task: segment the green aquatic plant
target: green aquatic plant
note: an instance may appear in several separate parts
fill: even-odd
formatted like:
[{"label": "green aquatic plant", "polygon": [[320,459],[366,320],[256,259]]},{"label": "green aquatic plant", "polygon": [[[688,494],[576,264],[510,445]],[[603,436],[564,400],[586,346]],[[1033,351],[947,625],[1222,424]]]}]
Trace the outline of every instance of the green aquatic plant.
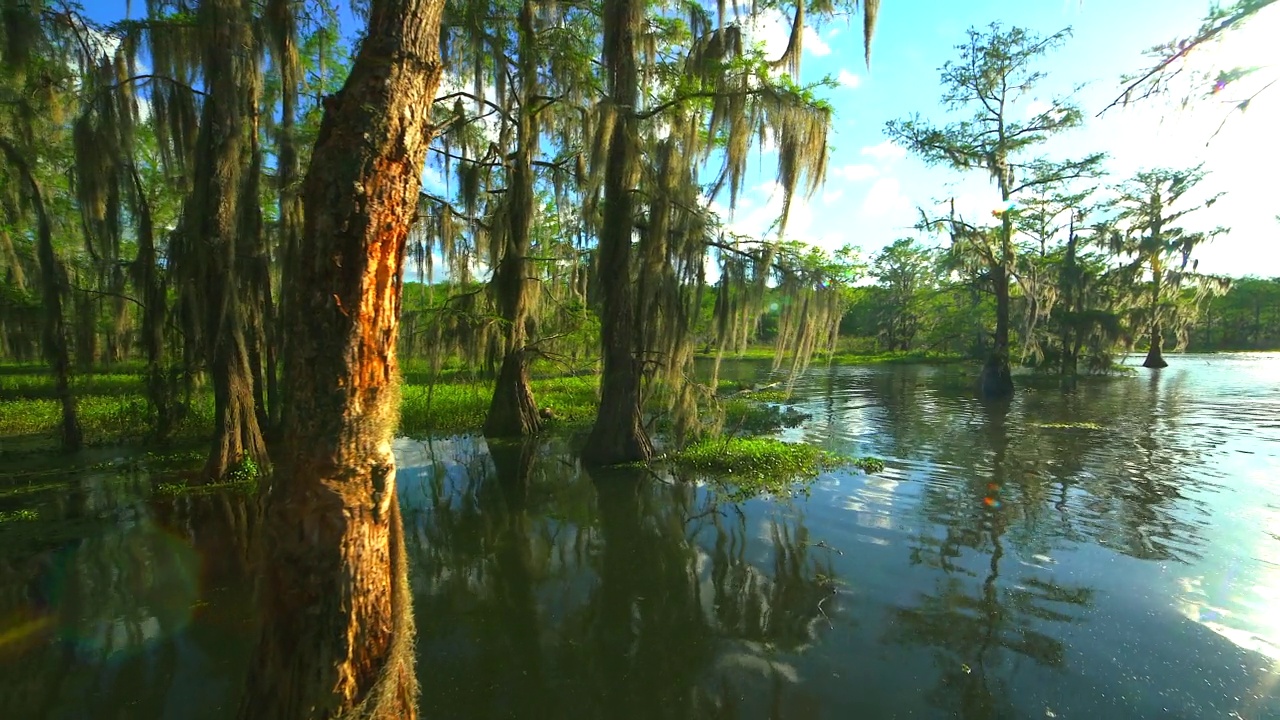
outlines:
[{"label": "green aquatic plant", "polygon": [[1066,422],[1044,423],[1031,423],[1034,427],[1046,429],[1071,429],[1094,430],[1104,430],[1103,426],[1092,422]]},{"label": "green aquatic plant", "polygon": [[861,469],[868,474],[875,474],[883,471],[886,467],[884,461],[878,458],[870,456],[866,456],[861,458],[853,459],[850,464]]},{"label": "green aquatic plant", "polygon": [[844,467],[856,467],[871,475],[885,469],[884,461],[874,457],[850,458],[803,443],[790,443],[771,438],[721,437],[701,440],[669,456],[670,462],[677,467],[709,476],[731,501],[739,501],[765,494],[788,497],[808,494],[808,485],[823,472]]},{"label": "green aquatic plant", "polygon": [[836,468],[845,463],[846,459],[810,445],[784,442],[776,439],[728,437],[701,440],[672,455],[671,460],[675,466],[710,476],[733,502],[764,494],[787,497],[808,493],[808,484],[824,471]]},{"label": "green aquatic plant", "polygon": [[12,522],[25,521],[34,521],[39,518],[39,514],[36,510],[30,509],[21,509],[14,511],[0,511],[0,524]]},{"label": "green aquatic plant", "polygon": [[251,458],[246,457],[239,462],[233,465],[225,477],[228,484],[256,483],[261,475],[261,470],[257,463]]},{"label": "green aquatic plant", "polygon": [[749,399],[759,402],[777,403],[784,404],[791,401],[791,395],[787,390],[773,389],[754,392],[749,395]]}]

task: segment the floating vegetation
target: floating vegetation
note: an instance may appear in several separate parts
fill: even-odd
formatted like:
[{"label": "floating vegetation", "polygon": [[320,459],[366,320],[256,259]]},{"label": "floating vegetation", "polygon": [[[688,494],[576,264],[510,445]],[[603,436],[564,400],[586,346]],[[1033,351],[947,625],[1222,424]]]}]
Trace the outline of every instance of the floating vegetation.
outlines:
[{"label": "floating vegetation", "polygon": [[780,403],[788,403],[791,399],[790,393],[785,390],[775,389],[769,389],[750,393],[749,398],[757,402]]},{"label": "floating vegetation", "polygon": [[203,451],[190,450],[178,452],[162,453],[149,451],[142,455],[104,461],[91,466],[95,470],[112,470],[122,474],[134,472],[156,472],[197,466],[205,460],[206,455]]},{"label": "floating vegetation", "polygon": [[235,479],[228,479],[223,481],[200,484],[189,484],[178,482],[162,482],[156,486],[155,491],[158,495],[165,496],[194,495],[207,495],[225,492],[234,492],[248,494],[255,492],[257,488],[257,480]]},{"label": "floating vegetation", "polygon": [[1103,426],[1092,422],[1060,422],[1058,423],[1030,423],[1034,427],[1048,429],[1070,429],[1093,430],[1104,430]]},{"label": "floating vegetation", "polygon": [[870,456],[854,459],[850,463],[850,464],[861,469],[868,474],[875,474],[883,471],[886,467],[884,461],[878,458]]},{"label": "floating vegetation", "polygon": [[763,494],[791,497],[796,494],[808,494],[808,484],[822,472],[848,463],[847,459],[807,444],[789,443],[769,438],[735,438],[702,440],[673,455],[671,459],[676,466],[712,476],[728,494],[731,501],[740,501]]},{"label": "floating vegetation", "polygon": [[13,522],[30,521],[38,520],[39,516],[38,511],[30,509],[20,509],[15,511],[0,511],[0,524]]}]

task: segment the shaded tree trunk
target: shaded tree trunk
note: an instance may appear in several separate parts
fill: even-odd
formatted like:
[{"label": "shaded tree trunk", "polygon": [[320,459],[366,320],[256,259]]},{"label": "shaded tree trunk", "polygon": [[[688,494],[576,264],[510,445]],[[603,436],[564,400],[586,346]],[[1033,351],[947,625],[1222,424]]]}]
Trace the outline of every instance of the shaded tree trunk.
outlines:
[{"label": "shaded tree trunk", "polygon": [[537,89],[537,57],[534,50],[533,0],[524,0],[519,19],[519,43],[521,102],[517,117],[517,148],[512,160],[505,202],[507,226],[504,251],[493,281],[498,304],[506,329],[503,345],[503,359],[483,431],[488,438],[534,434],[540,429],[541,424],[527,373],[526,324],[530,286],[528,257],[534,201],[532,160],[538,144],[539,131],[533,97]]},{"label": "shaded tree trunk", "polygon": [[62,306],[66,285],[65,273],[54,252],[51,227],[41,189],[22,153],[6,139],[0,137],[0,149],[17,172],[20,179],[26,186],[37,223],[37,257],[40,268],[44,317],[42,329],[42,347],[47,361],[54,376],[55,390],[62,412],[61,438],[63,449],[70,451],[79,449],[83,442],[82,430],[78,419],[75,399],[70,388],[71,371]]},{"label": "shaded tree trunk", "polygon": [[1158,320],[1153,320],[1150,327],[1150,345],[1148,353],[1143,363],[1143,367],[1156,369],[1167,367],[1168,363],[1164,359],[1162,354],[1163,338],[1163,334],[1161,326]]},{"label": "shaded tree trunk", "polygon": [[644,5],[643,0],[619,0],[606,4],[604,23],[604,60],[608,71],[611,111],[616,113],[605,172],[603,226],[600,230],[597,273],[603,280],[601,323],[603,369],[599,411],[582,456],[589,464],[604,465],[649,460],[654,450],[642,424],[640,401],[641,367],[634,348],[635,298],[631,284],[632,235],[635,221],[634,192],[639,176],[635,104],[638,97],[637,41]]},{"label": "shaded tree trunk", "polygon": [[[1160,310],[1161,284],[1162,269],[1159,264],[1153,262],[1152,269],[1151,304],[1150,309],[1151,317],[1149,330],[1150,334],[1150,343],[1148,353],[1142,365],[1147,368],[1157,369],[1167,367],[1168,363],[1164,359],[1162,354],[1163,346],[1163,331],[1161,323]],[[1158,222],[1154,232],[1158,238],[1160,229]]]},{"label": "shaded tree trunk", "polygon": [[265,488],[263,553],[258,589],[263,628],[239,716],[245,718],[415,718],[417,689],[413,666],[413,623],[391,441],[398,407],[396,345],[406,239],[416,211],[421,173],[430,137],[430,112],[441,71],[437,46],[443,0],[371,0],[368,29],[343,90],[325,100],[325,114],[304,185],[305,222],[296,263],[285,280],[282,436],[271,485]]},{"label": "shaded tree trunk", "polygon": [[997,315],[994,342],[982,371],[980,381],[981,394],[987,398],[1003,398],[1011,396],[1015,390],[1011,377],[1009,345],[1009,325],[1010,291],[1008,273],[1006,267],[997,267],[992,269]]},{"label": "shaded tree trunk", "polygon": [[137,226],[136,230],[138,249],[131,268],[135,287],[142,300],[142,319],[141,338],[147,361],[146,385],[148,401],[155,416],[154,427],[155,440],[162,443],[168,440],[173,430],[172,391],[164,365],[164,329],[167,317],[166,290],[163,275],[158,270],[150,205],[135,167],[131,169],[137,201]]},{"label": "shaded tree trunk", "polygon": [[214,391],[215,405],[214,436],[204,471],[206,479],[219,479],[247,459],[264,466],[268,457],[255,410],[254,383],[249,342],[245,334],[246,317],[237,269],[238,238],[244,222],[244,188],[252,183],[252,116],[257,103],[256,61],[250,56],[253,43],[247,4],[241,0],[210,0],[200,3],[197,20],[205,53],[204,72],[208,86],[199,133],[192,195],[184,212],[184,230],[196,251],[192,270],[203,306],[203,348]]}]

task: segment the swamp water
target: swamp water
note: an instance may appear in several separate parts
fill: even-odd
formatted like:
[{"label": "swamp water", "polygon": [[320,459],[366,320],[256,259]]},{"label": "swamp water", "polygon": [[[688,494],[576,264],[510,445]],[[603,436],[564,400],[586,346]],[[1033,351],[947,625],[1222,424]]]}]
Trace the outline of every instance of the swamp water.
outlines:
[{"label": "swamp water", "polygon": [[[1073,393],[1025,387],[1004,406],[978,403],[955,369],[908,366],[815,368],[796,385],[796,405],[813,417],[780,437],[852,455],[884,458],[884,472],[840,471],[824,474],[796,497],[729,502],[705,485],[639,470],[587,473],[573,460],[565,440],[493,448],[473,438],[398,442],[399,486],[414,590],[423,718],[938,718],[1280,718],[1280,355],[1173,356],[1168,370],[1085,382]],[[146,473],[88,470],[5,483],[0,500],[0,718],[231,718],[254,630],[246,571],[252,512],[244,494],[158,495]]]}]

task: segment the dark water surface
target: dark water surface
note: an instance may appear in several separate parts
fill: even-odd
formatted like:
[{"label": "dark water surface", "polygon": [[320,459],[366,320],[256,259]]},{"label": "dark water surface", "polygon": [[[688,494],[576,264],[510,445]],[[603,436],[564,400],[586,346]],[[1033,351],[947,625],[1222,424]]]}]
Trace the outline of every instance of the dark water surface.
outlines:
[{"label": "dark water surface", "polygon": [[[1280,355],[1173,356],[1171,369],[1082,384],[1074,393],[1024,387],[1010,404],[983,405],[953,369],[907,366],[816,368],[798,383],[799,407],[814,417],[781,437],[887,461],[883,473],[829,472],[813,484],[809,497],[727,503],[703,484],[641,471],[585,472],[572,459],[565,440],[493,448],[469,438],[397,444],[414,597],[424,718],[1280,718]],[[232,715],[253,629],[246,572],[252,512],[244,496],[159,498],[146,475],[88,471],[0,496],[0,513],[34,508],[40,520],[0,522],[0,718],[224,718]]]}]

